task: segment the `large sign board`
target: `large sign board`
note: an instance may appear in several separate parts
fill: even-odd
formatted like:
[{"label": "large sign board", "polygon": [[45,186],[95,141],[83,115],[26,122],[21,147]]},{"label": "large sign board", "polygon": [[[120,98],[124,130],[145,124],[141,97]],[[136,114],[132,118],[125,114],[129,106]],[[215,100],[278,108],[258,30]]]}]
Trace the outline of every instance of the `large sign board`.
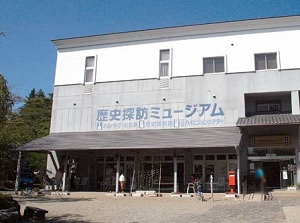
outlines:
[{"label": "large sign board", "polygon": [[191,104],[177,103],[175,104],[158,104],[138,106],[127,106],[105,107],[99,107],[97,110],[97,129],[106,131],[115,130],[127,130],[150,129],[160,129],[183,128],[195,128],[213,126],[221,126],[224,122],[224,113],[222,108],[217,103],[197,104]]},{"label": "large sign board", "polygon": [[259,136],[251,137],[250,140],[250,145],[254,147],[258,147],[275,146],[289,146],[293,144],[293,137],[288,135],[275,135],[271,136]]}]

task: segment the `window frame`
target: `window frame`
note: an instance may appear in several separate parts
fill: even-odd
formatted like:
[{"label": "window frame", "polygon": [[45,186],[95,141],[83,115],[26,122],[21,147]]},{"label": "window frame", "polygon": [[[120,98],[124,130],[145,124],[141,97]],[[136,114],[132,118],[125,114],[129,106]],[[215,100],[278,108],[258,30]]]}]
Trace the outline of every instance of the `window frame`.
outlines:
[{"label": "window frame", "polygon": [[[279,52],[268,52],[264,53],[255,53],[254,56],[254,61],[255,71],[259,71],[272,70],[278,70],[279,68]],[[275,60],[276,64],[276,68],[269,68],[268,65],[269,65],[268,61],[267,56],[274,55],[275,53],[276,58]],[[263,69],[259,69],[257,66],[257,56],[262,56],[260,55],[264,55],[264,67]]]},{"label": "window frame", "polygon": [[[166,78],[165,79],[169,78],[170,79],[172,75],[172,48],[164,48],[159,50],[159,66],[158,79],[162,79]],[[162,76],[161,73],[162,68],[161,70],[162,63],[163,64],[168,64],[168,75],[166,76]],[[167,60],[161,60],[161,52],[163,51],[169,51],[169,59]]]},{"label": "window frame", "polygon": [[[205,57],[202,58],[202,64],[203,68],[202,70],[204,75],[207,74],[219,74],[226,73],[226,68],[227,68],[226,64],[227,62],[226,57],[224,54],[223,56],[219,56]],[[213,62],[213,71],[211,72],[206,72],[205,69],[205,60],[209,60],[210,58]],[[223,71],[220,71],[216,72],[216,67],[215,63],[216,59],[220,59],[221,57],[223,60]]]},{"label": "window frame", "polygon": [[[96,77],[96,71],[97,57],[96,55],[92,55],[90,56],[86,56],[85,58],[85,62],[84,77],[84,85],[87,84],[91,84],[95,83]],[[86,77],[87,71],[89,71],[92,70],[92,81],[86,81]],[[87,66],[87,62],[88,58],[94,58],[94,62],[93,66]]]}]

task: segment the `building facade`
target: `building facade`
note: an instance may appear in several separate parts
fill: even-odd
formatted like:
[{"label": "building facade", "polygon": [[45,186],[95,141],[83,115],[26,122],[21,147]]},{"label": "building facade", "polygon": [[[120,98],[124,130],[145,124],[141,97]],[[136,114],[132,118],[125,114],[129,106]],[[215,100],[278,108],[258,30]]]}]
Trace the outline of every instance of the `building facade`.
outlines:
[{"label": "building facade", "polygon": [[299,94],[300,85],[300,16],[283,17],[166,28],[55,40],[53,42],[57,49],[57,59],[54,88],[51,128],[51,135],[22,146],[22,150],[49,150],[47,169],[51,176],[60,167],[64,168],[65,186],[69,184],[71,166],[76,168],[76,177],[84,179],[83,187],[90,190],[119,191],[118,178],[122,172],[126,178],[126,188],[133,191],[138,189],[180,192],[185,190],[192,173],[201,179],[204,189],[208,189],[211,174],[214,182],[214,190],[222,192],[228,190],[228,171],[235,171],[239,191],[242,182],[247,182],[248,188],[252,188],[254,172],[257,167],[262,165],[266,175],[268,188],[286,188],[300,183],[299,146],[300,133],[299,129],[300,119]]}]

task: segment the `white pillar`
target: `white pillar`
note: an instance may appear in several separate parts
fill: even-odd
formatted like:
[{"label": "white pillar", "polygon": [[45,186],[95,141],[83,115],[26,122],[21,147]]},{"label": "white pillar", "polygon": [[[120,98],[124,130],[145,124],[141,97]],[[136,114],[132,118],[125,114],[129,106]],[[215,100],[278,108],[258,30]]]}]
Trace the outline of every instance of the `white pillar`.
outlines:
[{"label": "white pillar", "polygon": [[291,91],[291,95],[292,109],[292,113],[293,115],[300,114],[299,96],[299,91],[297,90],[293,90],[295,91]]},{"label": "white pillar", "polygon": [[299,189],[300,187],[300,125],[298,128],[298,137],[297,142],[298,142],[295,147],[296,147],[295,150],[295,156],[296,156],[295,158],[297,171],[296,172],[296,183]]},{"label": "white pillar", "polygon": [[240,150],[239,146],[235,145],[235,149],[237,154],[237,174],[236,172],[237,176],[237,185],[238,195],[242,194],[241,193],[241,191],[240,184],[241,186],[240,179]]},{"label": "white pillar", "polygon": [[63,182],[61,183],[63,183],[62,187],[62,191],[65,192],[66,190],[66,184],[67,176],[68,162],[67,164],[68,157],[68,153],[67,153],[64,161],[64,165],[63,176],[63,180],[62,178]]},{"label": "white pillar", "polygon": [[210,175],[210,185],[211,195],[211,199],[214,200],[213,197],[213,175]]},{"label": "white pillar", "polygon": [[46,172],[50,178],[52,178],[56,176],[56,169],[57,171],[60,167],[59,160],[58,162],[58,157],[56,151],[49,151],[49,153],[47,155],[47,163]]},{"label": "white pillar", "polygon": [[118,193],[119,191],[119,182],[120,168],[120,155],[118,155],[117,158],[117,162],[116,177],[116,183],[115,192]]},{"label": "white pillar", "polygon": [[177,162],[177,157],[175,154],[173,158],[174,168],[174,193],[178,193],[177,180],[177,165],[178,167]]}]

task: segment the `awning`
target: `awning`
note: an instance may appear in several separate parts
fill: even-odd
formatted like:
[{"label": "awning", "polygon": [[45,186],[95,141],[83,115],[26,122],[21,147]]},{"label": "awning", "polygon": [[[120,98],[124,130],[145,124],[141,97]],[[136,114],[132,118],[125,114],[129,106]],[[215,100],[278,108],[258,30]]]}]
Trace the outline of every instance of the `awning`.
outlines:
[{"label": "awning", "polygon": [[268,115],[257,115],[245,118],[239,118],[237,121],[236,126],[238,127],[257,126],[265,126],[284,125],[295,125],[293,124],[299,125],[300,123],[300,115],[284,114],[272,114]]},{"label": "awning", "polygon": [[152,149],[156,148],[160,149],[169,148],[181,148],[226,147],[231,147],[240,144],[241,135],[238,127],[222,127],[214,128],[210,128],[181,129],[155,130],[139,130],[125,131],[87,132],[65,133],[54,133],[26,144],[18,147],[17,150],[26,151],[36,151],[59,150],[91,150],[114,149]]}]

